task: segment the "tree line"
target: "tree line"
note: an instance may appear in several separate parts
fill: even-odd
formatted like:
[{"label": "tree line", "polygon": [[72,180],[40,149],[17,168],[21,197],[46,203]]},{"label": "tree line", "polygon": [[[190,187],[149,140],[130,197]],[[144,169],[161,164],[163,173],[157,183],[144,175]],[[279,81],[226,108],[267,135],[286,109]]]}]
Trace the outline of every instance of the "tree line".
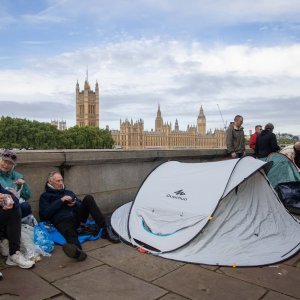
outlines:
[{"label": "tree line", "polygon": [[0,120],[0,148],[9,149],[9,148],[26,149],[41,149],[39,150],[48,149],[111,149],[114,143],[114,141],[109,130],[107,129],[101,129],[94,127],[81,127],[75,126],[63,131],[58,130],[53,124],[17,118],[5,117],[2,116]]}]

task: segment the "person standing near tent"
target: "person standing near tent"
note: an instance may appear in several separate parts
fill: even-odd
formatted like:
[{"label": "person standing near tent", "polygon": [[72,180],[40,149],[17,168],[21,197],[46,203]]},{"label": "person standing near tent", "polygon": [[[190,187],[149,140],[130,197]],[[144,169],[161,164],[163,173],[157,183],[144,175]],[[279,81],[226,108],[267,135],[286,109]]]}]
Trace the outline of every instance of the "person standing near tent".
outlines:
[{"label": "person standing near tent", "polygon": [[280,153],[284,154],[285,155],[291,160],[292,160],[297,167],[299,172],[300,172],[300,141],[296,141],[294,145],[290,145],[281,150]]},{"label": "person standing near tent", "polygon": [[85,223],[87,220],[90,213],[97,224],[100,228],[103,228],[103,236],[114,243],[120,242],[118,236],[114,234],[107,220],[101,212],[92,195],[86,195],[81,202],[72,191],[65,189],[63,177],[58,171],[54,171],[49,173],[45,187],[45,192],[41,194],[39,202],[39,214],[42,221],[50,221],[62,235],[66,240],[67,243],[63,245],[63,250],[66,255],[79,261],[86,259],[87,255],[82,249],[81,245],[78,239],[78,234],[77,229],[81,223]]},{"label": "person standing near tent", "polygon": [[275,126],[271,123],[266,123],[265,128],[257,138],[255,148],[255,153],[256,157],[261,159],[266,157],[271,153],[276,152],[280,150],[280,148],[277,143],[277,139],[275,134],[273,133],[274,127]]},{"label": "person standing near tent", "polygon": [[243,117],[240,115],[236,115],[233,122],[230,124],[226,132],[226,142],[227,150],[230,155],[231,158],[239,158],[245,155],[246,154],[245,149],[245,144],[244,131],[242,126],[243,122]]},{"label": "person standing near tent", "polygon": [[255,150],[255,147],[257,136],[260,135],[260,134],[262,130],[262,126],[260,125],[256,125],[255,127],[255,131],[250,137],[249,143],[249,147],[254,150]]}]

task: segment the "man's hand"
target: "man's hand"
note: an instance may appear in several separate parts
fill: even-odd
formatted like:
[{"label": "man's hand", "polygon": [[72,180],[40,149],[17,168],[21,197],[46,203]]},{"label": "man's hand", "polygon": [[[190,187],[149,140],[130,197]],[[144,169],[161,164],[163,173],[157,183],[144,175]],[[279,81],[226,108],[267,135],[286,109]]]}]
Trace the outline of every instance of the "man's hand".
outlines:
[{"label": "man's hand", "polygon": [[73,202],[69,202],[67,205],[70,207],[74,206],[76,203],[76,201],[71,201]]},{"label": "man's hand", "polygon": [[71,207],[75,205],[76,203],[76,199],[75,199],[70,196],[66,195],[62,197],[61,200],[62,202],[66,202],[69,207]]},{"label": "man's hand", "polygon": [[20,178],[21,179],[17,179],[14,183],[18,185],[23,185],[25,182],[25,180],[24,180]]},{"label": "man's hand", "polygon": [[66,195],[62,197],[61,200],[63,202],[72,202],[73,200],[72,199],[74,198],[70,197],[72,196]]},{"label": "man's hand", "polygon": [[17,191],[15,189],[11,188],[10,187],[9,191],[16,196],[17,196]]}]

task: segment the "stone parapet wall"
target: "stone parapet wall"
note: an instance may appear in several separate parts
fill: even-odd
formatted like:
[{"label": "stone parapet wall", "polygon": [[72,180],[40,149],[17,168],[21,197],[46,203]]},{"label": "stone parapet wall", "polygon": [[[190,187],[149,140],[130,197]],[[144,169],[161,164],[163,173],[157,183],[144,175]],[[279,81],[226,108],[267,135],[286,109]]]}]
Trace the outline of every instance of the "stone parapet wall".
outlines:
[{"label": "stone parapet wall", "polygon": [[16,170],[24,174],[26,180],[32,189],[33,194],[30,200],[36,217],[38,213],[38,205],[39,195],[43,192],[47,176],[50,171],[56,170],[60,170],[64,177],[67,188],[72,190],[80,196],[88,194],[92,194],[101,208],[105,212],[111,212],[121,205],[134,199],[140,185],[150,172],[157,166],[163,162],[170,160],[174,160],[188,162],[201,162],[222,160],[226,158],[226,149],[190,149],[160,150],[138,150],[134,151],[118,150],[62,150],[40,151],[22,151],[18,152],[18,163]]}]

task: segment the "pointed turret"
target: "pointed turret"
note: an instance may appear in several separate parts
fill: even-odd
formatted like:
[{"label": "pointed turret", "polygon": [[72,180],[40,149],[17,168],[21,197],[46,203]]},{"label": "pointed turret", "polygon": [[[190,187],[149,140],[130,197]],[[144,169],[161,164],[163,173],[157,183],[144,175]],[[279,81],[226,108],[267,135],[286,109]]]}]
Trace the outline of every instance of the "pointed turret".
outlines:
[{"label": "pointed turret", "polygon": [[175,131],[178,132],[179,130],[178,120],[176,118],[175,125]]},{"label": "pointed turret", "polygon": [[203,105],[201,105],[199,113],[197,120],[197,133],[204,135],[206,134],[206,118],[204,114],[204,112],[202,106]]},{"label": "pointed turret", "polygon": [[155,126],[155,131],[162,131],[163,127],[163,119],[161,115],[160,106],[158,103],[157,117],[156,115]]}]

